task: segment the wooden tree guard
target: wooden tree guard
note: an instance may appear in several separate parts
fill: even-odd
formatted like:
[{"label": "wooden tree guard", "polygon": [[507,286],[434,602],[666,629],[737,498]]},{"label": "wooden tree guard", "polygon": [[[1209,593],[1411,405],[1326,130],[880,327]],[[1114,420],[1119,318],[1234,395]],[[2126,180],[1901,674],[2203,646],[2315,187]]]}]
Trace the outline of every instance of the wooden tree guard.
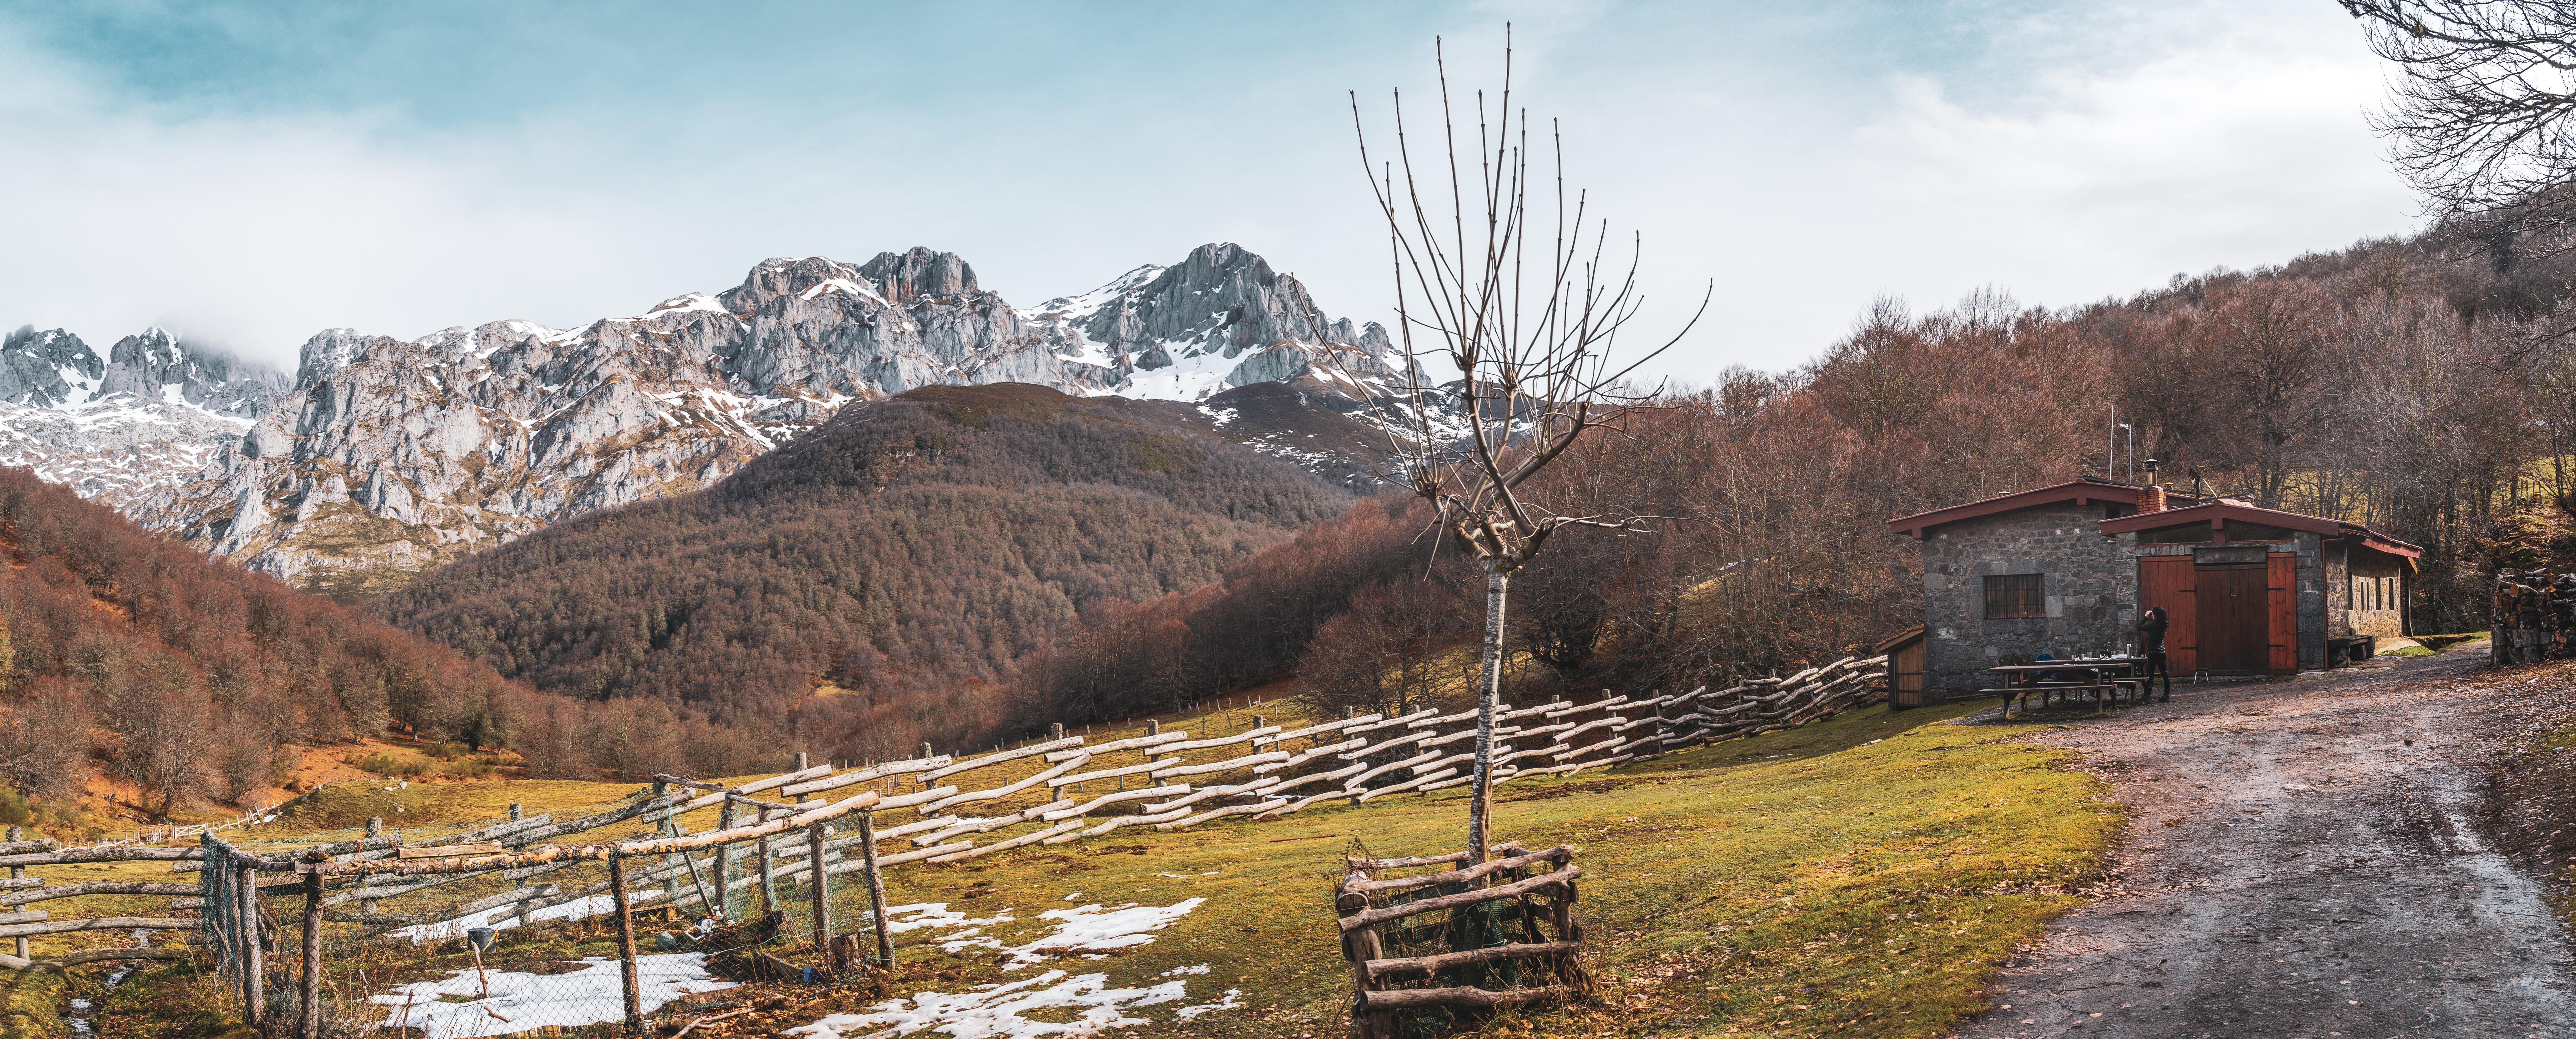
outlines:
[{"label": "wooden tree guard", "polygon": [[[1468,852],[1418,858],[1346,859],[1348,873],[1335,892],[1344,952],[1354,967],[1353,1035],[1361,1039],[1391,1039],[1397,1034],[1395,1016],[1400,1011],[1440,1008],[1488,1009],[1564,1000],[1587,988],[1578,960],[1582,950],[1581,931],[1571,912],[1582,870],[1571,864],[1571,845],[1527,853],[1516,843],[1494,847],[1493,852],[1510,856],[1467,866]],[[1469,907],[1509,899],[1521,905],[1521,940],[1493,947],[1409,957],[1388,957],[1380,927],[1418,914]],[[1554,984],[1495,991],[1471,986],[1390,988],[1390,980],[1431,977],[1445,969],[1510,960],[1530,960],[1559,979]],[[1467,891],[1406,901],[1393,900],[1409,891],[1443,885],[1466,885]],[[1452,864],[1463,868],[1406,877],[1374,880],[1372,873]],[[1549,872],[1534,872],[1542,864],[1552,867]]]}]

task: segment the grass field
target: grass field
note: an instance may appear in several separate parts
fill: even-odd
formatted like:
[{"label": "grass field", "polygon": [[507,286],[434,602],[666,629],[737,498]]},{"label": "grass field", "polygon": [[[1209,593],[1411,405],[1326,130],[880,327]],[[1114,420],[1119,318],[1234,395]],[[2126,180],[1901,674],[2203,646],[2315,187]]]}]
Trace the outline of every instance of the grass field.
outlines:
[{"label": "grass field", "polygon": [[[1877,705],[1786,732],[1724,743],[1613,771],[1513,783],[1498,790],[1497,834],[1535,847],[1572,843],[1588,876],[1580,905],[1600,994],[1581,1006],[1492,1019],[1482,1035],[1933,1035],[1982,1004],[1981,981],[2020,942],[2075,903],[2121,823],[2097,779],[2069,770],[2065,754],[2011,741],[2025,727],[1937,725],[1971,708],[1954,705],[1892,714]],[[1351,848],[1393,856],[1451,851],[1463,839],[1464,791],[1305,811],[1271,823],[1228,819],[1169,834],[1138,827],[1064,846],[1017,849],[953,865],[911,864],[888,871],[893,904],[938,903],[985,922],[975,931],[928,927],[898,935],[899,974],[836,987],[782,986],[787,1006],[730,1022],[715,1035],[765,1035],[883,999],[1020,981],[1048,969],[1097,974],[1113,989],[1185,980],[1190,1005],[1227,1000],[1237,1005],[1180,1022],[1166,1005],[1126,1011],[1147,1021],[1119,1034],[1265,1037],[1341,1034],[1350,983],[1332,922],[1330,891]],[[517,800],[531,813],[615,801],[634,787],[564,781],[330,787],[251,835],[271,839],[350,828],[372,814],[404,827],[489,819]],[[1163,906],[1206,900],[1141,946],[1010,971],[991,945],[1017,946],[1054,930],[1039,912],[1087,904]],[[177,971],[110,1001],[119,1023],[137,1034],[191,1004],[168,995],[187,982]],[[1241,730],[1259,712],[1275,725],[1301,720],[1275,705],[1168,723],[1201,736]],[[971,790],[1044,768],[1032,759],[963,776]],[[510,940],[548,942],[576,952],[599,935],[528,933]],[[1034,794],[970,809],[1005,812],[1045,798]],[[156,872],[129,865],[95,870],[76,879]],[[1074,1010],[1029,1010],[1028,1020],[1072,1020]],[[711,809],[685,820],[694,832],[716,825]],[[109,911],[111,899],[83,900],[80,914]],[[944,953],[937,942],[989,938]],[[118,911],[160,912],[142,898]],[[1129,733],[1096,730],[1094,744]]]}]

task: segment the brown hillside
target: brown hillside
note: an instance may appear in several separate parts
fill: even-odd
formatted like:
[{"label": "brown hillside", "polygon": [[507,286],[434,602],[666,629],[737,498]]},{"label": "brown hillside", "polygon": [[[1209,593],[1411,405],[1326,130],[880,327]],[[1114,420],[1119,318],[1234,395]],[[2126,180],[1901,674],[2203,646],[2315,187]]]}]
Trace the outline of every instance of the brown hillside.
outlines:
[{"label": "brown hillside", "polygon": [[[393,728],[432,738],[497,743],[527,693],[453,652],[257,574],[213,562],[23,469],[0,469],[0,544],[12,564],[0,573],[0,782],[35,796],[67,800],[91,788],[162,815],[200,800],[233,801],[292,780],[302,745],[353,740]],[[112,748],[92,775],[91,751]]]},{"label": "brown hillside", "polygon": [[791,746],[842,759],[898,756],[925,740],[944,746],[981,737],[1010,713],[996,698],[1015,662],[1100,602],[1146,600],[1203,586],[1301,525],[1339,513],[1352,498],[1300,468],[1195,429],[1188,405],[1066,395],[1038,386],[935,387],[853,406],[706,491],[581,517],[430,574],[379,604],[382,617],[486,660],[505,674],[606,707],[548,716],[524,749],[540,774],[589,777],[598,768],[631,775],[674,766],[717,775],[770,766]]}]

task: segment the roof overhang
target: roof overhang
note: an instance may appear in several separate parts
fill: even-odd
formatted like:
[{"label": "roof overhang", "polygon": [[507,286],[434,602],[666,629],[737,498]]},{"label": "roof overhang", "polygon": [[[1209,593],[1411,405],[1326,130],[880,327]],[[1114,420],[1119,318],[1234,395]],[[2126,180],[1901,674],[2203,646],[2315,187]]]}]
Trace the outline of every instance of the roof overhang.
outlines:
[{"label": "roof overhang", "polygon": [[2135,508],[2142,487],[2083,478],[2051,486],[1996,496],[1978,501],[1896,518],[1887,521],[1891,531],[1918,539],[1932,527],[1984,516],[2070,501],[2080,505],[2098,502],[2115,503]]},{"label": "roof overhang", "polygon": [[2236,501],[2222,500],[2100,521],[2100,530],[2105,536],[2203,523],[2214,527],[2230,519],[2350,540],[2362,547],[2411,560],[2422,556],[2422,548],[2376,532],[2365,526],[2344,521],[2279,510],[2263,508]]}]

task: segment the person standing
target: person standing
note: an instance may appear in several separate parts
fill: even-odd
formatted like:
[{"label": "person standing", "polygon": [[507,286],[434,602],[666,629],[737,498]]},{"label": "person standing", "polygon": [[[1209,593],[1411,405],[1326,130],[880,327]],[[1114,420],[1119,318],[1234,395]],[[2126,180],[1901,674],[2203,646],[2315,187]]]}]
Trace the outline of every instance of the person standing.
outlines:
[{"label": "person standing", "polygon": [[2151,691],[2156,679],[2161,675],[2163,682],[2161,700],[2169,702],[2171,693],[2171,677],[2168,664],[2165,643],[2169,622],[2166,612],[2161,606],[2150,606],[2142,613],[2138,628],[2146,659],[2145,682],[2141,687],[2141,697]]}]

